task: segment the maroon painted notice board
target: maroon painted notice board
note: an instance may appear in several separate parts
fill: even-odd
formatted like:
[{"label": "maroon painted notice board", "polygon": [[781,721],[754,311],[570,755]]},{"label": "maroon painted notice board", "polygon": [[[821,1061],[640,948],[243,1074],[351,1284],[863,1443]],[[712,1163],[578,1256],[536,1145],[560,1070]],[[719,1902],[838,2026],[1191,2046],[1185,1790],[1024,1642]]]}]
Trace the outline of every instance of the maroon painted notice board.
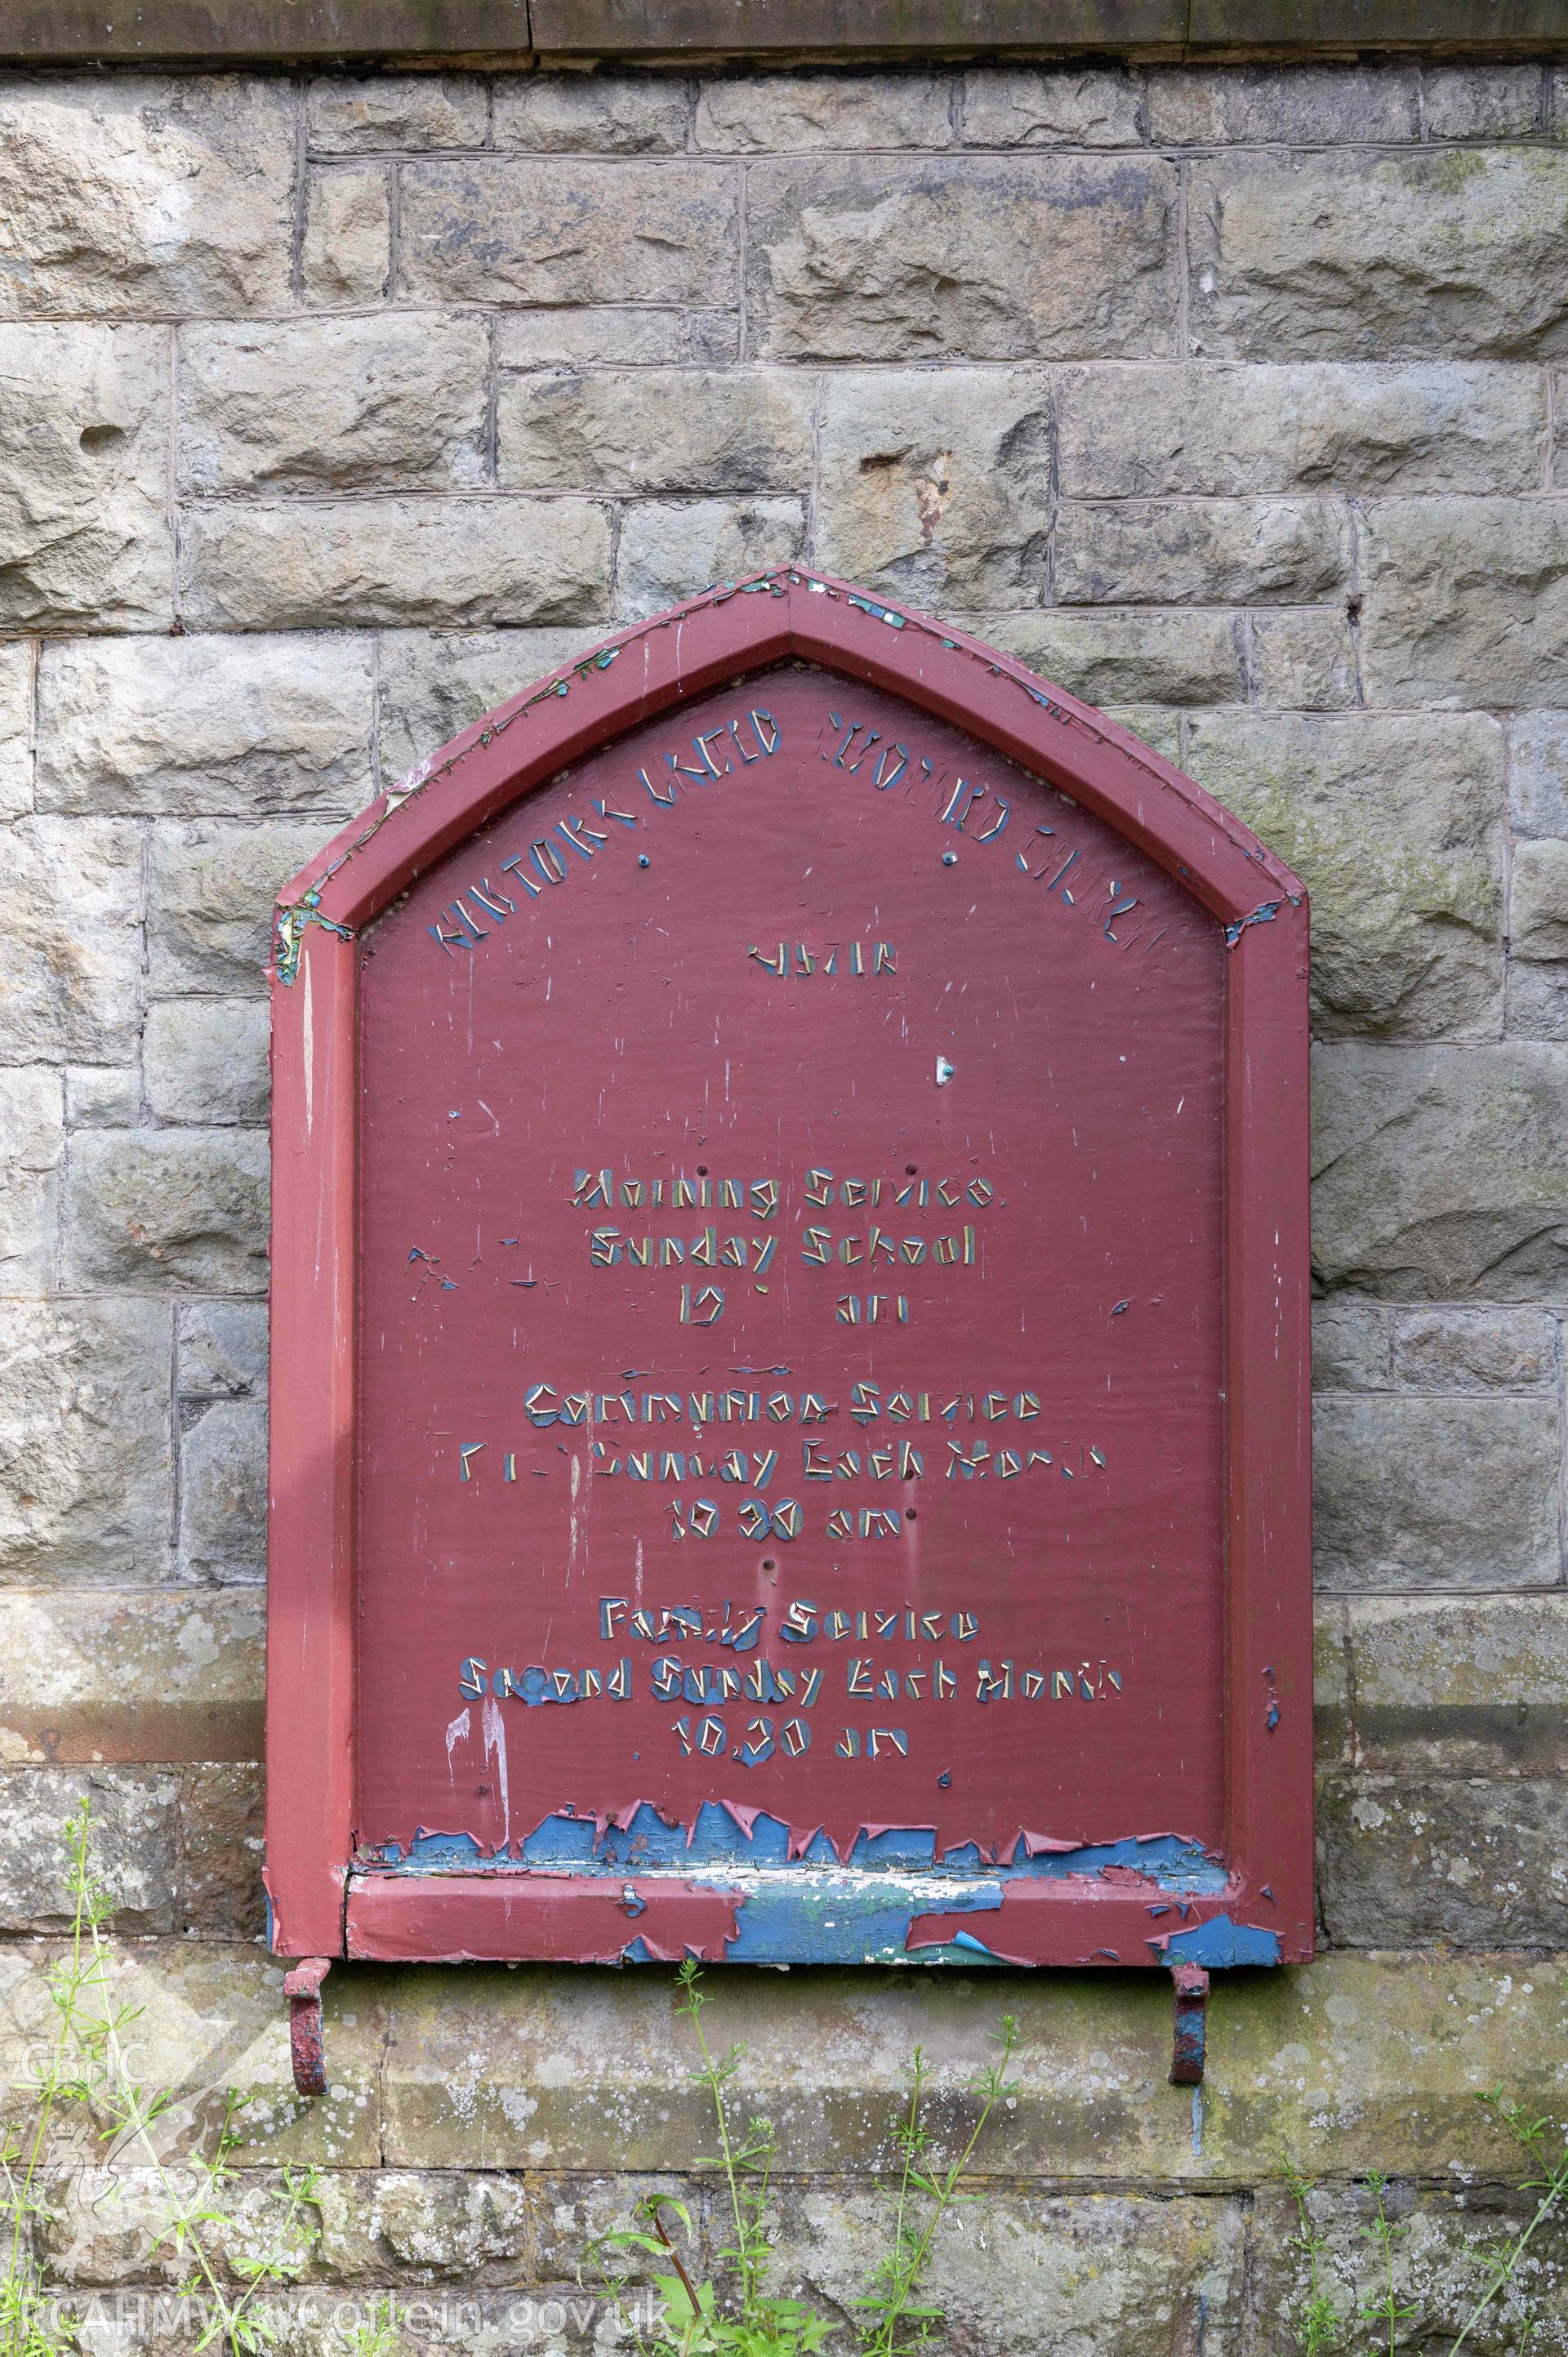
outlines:
[{"label": "maroon painted notice board", "polygon": [[1231,1964],[1302,1957],[1311,1943],[1309,1522],[1305,1408],[1305,903],[1296,880],[1178,770],[1010,660],[841,586],[788,569],[632,630],[470,729],[337,840],[280,902],[274,1011],[274,1357],[268,1856],[275,1949],[286,1954]]}]

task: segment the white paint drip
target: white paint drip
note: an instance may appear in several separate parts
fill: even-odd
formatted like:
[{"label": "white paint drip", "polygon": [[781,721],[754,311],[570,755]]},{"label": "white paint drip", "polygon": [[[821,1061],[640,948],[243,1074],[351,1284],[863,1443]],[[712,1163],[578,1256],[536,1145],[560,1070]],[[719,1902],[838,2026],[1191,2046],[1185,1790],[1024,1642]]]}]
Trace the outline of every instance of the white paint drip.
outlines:
[{"label": "white paint drip", "polygon": [[449,1781],[455,1785],[455,1767],[454,1753],[456,1741],[468,1739],[471,1729],[471,1712],[467,1706],[447,1727],[446,1732],[446,1746],[448,1763]]},{"label": "white paint drip", "polygon": [[503,1818],[503,1847],[510,1848],[510,1840],[509,1781],[505,1728],[499,1704],[493,1696],[487,1696],[483,1705],[482,1722],[486,1764],[488,1770],[493,1758],[496,1762],[495,1777],[499,1788]]}]

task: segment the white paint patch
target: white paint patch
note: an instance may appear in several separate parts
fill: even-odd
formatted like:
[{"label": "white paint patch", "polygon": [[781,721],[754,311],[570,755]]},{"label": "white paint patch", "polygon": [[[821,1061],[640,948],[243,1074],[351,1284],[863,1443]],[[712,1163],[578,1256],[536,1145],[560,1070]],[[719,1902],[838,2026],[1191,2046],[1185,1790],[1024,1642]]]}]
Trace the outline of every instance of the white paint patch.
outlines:
[{"label": "white paint patch", "polygon": [[448,1762],[449,1781],[455,1785],[455,1769],[454,1753],[456,1744],[460,1740],[467,1740],[471,1730],[471,1712],[466,1707],[447,1727],[446,1732],[446,1747]]},{"label": "white paint patch", "polygon": [[503,1846],[510,1848],[510,1838],[509,1780],[505,1728],[500,1706],[493,1696],[488,1696],[483,1705],[482,1722],[486,1764],[489,1769],[493,1759],[496,1763],[494,1773],[499,1791],[503,1818]]}]

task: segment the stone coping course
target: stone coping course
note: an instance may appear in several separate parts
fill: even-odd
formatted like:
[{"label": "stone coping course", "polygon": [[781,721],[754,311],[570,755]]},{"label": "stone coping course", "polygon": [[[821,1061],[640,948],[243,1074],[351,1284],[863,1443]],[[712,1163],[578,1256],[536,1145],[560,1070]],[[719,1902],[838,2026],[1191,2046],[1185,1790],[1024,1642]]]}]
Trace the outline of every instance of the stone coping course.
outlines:
[{"label": "stone coping course", "polygon": [[1152,59],[1341,55],[1361,51],[1543,53],[1568,42],[1568,16],[1561,0],[0,0],[0,64],[293,63],[341,60],[525,65],[615,59],[687,62],[722,59],[897,60],[920,57],[1136,55]]}]

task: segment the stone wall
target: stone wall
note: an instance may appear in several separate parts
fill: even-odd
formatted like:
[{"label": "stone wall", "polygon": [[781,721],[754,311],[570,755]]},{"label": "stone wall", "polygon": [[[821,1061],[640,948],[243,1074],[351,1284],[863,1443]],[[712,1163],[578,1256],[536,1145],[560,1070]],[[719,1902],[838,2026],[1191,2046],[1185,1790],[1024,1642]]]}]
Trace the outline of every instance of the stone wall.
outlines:
[{"label": "stone wall", "polygon": [[[88,1792],[145,2069],[210,2104],[227,2080],[260,2087],[241,2158],[257,2199],[286,2159],[326,2164],[315,2287],[445,2299],[416,2330],[437,2347],[556,2348],[605,2331],[518,2304],[571,2291],[584,2222],[610,2217],[639,2171],[679,2170],[707,2147],[665,1972],[339,1971],[328,1987],[329,2098],[310,2108],[289,2088],[280,1975],[260,1948],[267,919],[274,888],[383,781],[563,655],[719,577],[795,554],[951,617],[1118,715],[1248,819],[1311,885],[1316,939],[1321,1960],[1218,1986],[1205,2090],[1168,2088],[1169,1988],[1137,1979],[724,1975],[715,2009],[781,2132],[788,2278],[844,2295],[868,2247],[903,2057],[923,2039],[950,2092],[1006,2003],[1022,2018],[1021,2084],[938,2269],[960,2349],[1151,2356],[1287,2350],[1302,2266],[1278,2179],[1282,2150],[1322,2179],[1318,2210],[1342,2265],[1365,2269],[1366,2171],[1391,2170],[1423,2350],[1466,2304],[1469,2244],[1519,2212],[1507,2147],[1472,2093],[1498,2081],[1554,2116],[1568,2110],[1568,1598],[1563,1590],[1563,1340],[1568,1301],[1568,506],[1557,495],[1568,400],[1568,70],[1545,62],[667,74],[14,78],[0,86],[0,880],[3,1351],[0,1354],[0,2059],[15,2084],[33,2047],[63,1907],[59,1821]],[[83,2300],[177,2278],[91,2172],[62,2165],[40,2247]],[[1552,2234],[1535,2244],[1545,2349],[1568,2346]],[[333,2346],[326,2323],[295,2311],[291,2346]]]}]

